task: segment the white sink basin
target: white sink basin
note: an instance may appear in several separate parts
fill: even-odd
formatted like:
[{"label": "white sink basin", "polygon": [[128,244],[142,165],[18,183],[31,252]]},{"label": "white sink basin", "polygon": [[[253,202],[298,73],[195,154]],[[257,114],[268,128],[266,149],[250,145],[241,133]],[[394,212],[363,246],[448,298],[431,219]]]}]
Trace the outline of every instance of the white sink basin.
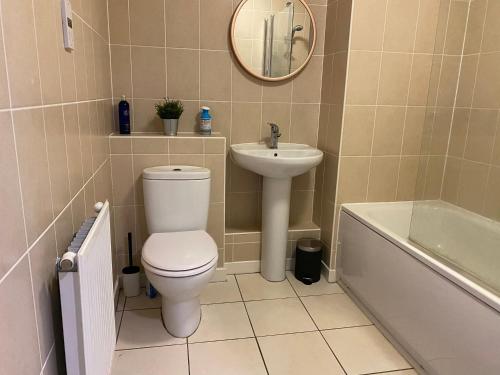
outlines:
[{"label": "white sink basin", "polygon": [[280,143],[277,149],[270,149],[266,144],[254,143],[231,145],[231,154],[234,161],[240,166],[263,176],[262,217],[262,246],[261,273],[268,281],[281,281],[285,279],[285,272],[288,228],[292,177],[303,174],[320,163],[323,157],[323,152],[307,145],[301,144]]},{"label": "white sink basin", "polygon": [[310,146],[302,144],[284,143],[280,143],[277,149],[270,149],[266,144],[258,143],[247,143],[245,144],[236,144],[231,146],[231,154],[234,161],[242,167],[265,177],[278,178],[291,178],[303,174],[320,163],[323,157],[323,152]]}]

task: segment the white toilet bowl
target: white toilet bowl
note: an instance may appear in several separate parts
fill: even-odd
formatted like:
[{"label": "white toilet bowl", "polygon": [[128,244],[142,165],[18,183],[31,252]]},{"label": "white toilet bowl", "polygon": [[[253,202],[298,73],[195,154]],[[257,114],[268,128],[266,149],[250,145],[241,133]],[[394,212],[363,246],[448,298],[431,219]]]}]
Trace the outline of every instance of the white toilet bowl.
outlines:
[{"label": "white toilet bowl", "polygon": [[149,237],[144,245],[142,253],[142,262],[147,278],[162,296],[162,317],[165,327],[170,334],[176,337],[187,337],[195,332],[200,322],[201,312],[199,297],[202,290],[213,277],[217,264],[218,256],[217,247],[213,239],[203,230],[193,231],[161,233],[154,233]]}]

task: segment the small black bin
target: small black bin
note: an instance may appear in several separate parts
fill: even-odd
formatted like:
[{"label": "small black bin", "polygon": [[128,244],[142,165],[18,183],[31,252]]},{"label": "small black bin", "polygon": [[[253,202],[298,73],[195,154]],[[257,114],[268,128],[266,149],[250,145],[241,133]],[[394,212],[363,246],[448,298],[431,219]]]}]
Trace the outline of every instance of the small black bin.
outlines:
[{"label": "small black bin", "polygon": [[322,246],[320,241],[315,239],[306,238],[298,240],[296,248],[295,278],[308,285],[320,280],[322,252]]}]

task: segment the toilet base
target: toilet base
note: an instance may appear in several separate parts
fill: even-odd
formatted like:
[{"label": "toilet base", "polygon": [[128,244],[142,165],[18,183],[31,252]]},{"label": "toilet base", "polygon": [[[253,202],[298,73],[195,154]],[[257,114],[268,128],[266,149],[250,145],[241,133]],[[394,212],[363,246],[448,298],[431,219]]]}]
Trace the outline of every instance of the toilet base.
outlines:
[{"label": "toilet base", "polygon": [[199,296],[191,299],[182,301],[170,301],[166,298],[162,298],[162,320],[167,331],[174,337],[184,338],[193,334],[197,329],[201,320],[201,310]]}]

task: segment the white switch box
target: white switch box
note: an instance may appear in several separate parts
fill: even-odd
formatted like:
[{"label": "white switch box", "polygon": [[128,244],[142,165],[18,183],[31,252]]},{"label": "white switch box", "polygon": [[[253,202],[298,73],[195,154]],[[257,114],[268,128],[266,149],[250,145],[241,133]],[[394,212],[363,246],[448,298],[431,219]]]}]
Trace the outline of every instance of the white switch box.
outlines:
[{"label": "white switch box", "polygon": [[68,50],[73,50],[74,48],[73,22],[72,17],[72,10],[70,0],[61,0],[61,10],[62,22],[64,42],[64,48]]}]

